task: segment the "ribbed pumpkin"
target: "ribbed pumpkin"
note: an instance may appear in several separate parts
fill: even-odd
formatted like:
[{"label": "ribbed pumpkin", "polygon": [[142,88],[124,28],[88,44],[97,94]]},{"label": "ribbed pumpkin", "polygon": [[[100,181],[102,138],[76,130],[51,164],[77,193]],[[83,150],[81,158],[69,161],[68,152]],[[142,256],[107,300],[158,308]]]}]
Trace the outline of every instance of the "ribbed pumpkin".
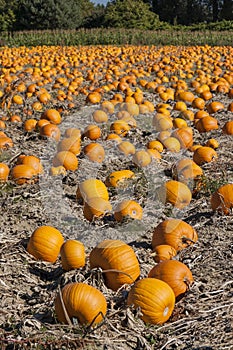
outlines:
[{"label": "ribbed pumpkin", "polygon": [[228,184],[221,186],[218,190],[213,193],[211,197],[211,206],[212,210],[216,210],[218,209],[223,211],[225,215],[226,214],[229,214],[231,209],[233,208],[233,184]]},{"label": "ribbed pumpkin", "polygon": [[41,226],[34,231],[30,238],[27,246],[27,250],[29,254],[33,255],[36,259],[46,261],[53,263],[56,261],[62,245],[64,241],[64,239],[60,231],[55,228],[51,226]]},{"label": "ribbed pumpkin", "polygon": [[53,159],[53,167],[62,166],[67,170],[74,171],[78,168],[78,159],[75,155],[75,154],[69,151],[61,151],[57,153]]},{"label": "ribbed pumpkin", "polygon": [[163,145],[160,141],[156,140],[152,140],[148,142],[147,147],[149,149],[154,149],[161,153],[163,150]]},{"label": "ribbed pumpkin", "polygon": [[80,183],[77,190],[76,197],[79,201],[79,199],[84,199],[82,200],[86,201],[91,198],[96,197],[100,197],[106,200],[106,201],[109,200],[109,196],[107,188],[104,183],[100,180],[98,179],[93,178],[85,180],[84,181]]},{"label": "ribbed pumpkin", "polygon": [[34,168],[31,166],[24,164],[18,164],[20,165],[15,165],[11,170],[11,178],[19,185],[25,184],[26,183],[30,183],[34,181],[37,174]]},{"label": "ribbed pumpkin", "polygon": [[158,264],[153,267],[150,271],[148,275],[149,278],[155,278],[163,281],[167,283],[173,290],[176,297],[180,296],[186,292],[194,281],[192,274],[188,266],[181,262],[176,260],[164,260]]},{"label": "ribbed pumpkin", "polygon": [[169,203],[173,205],[175,207],[179,209],[183,209],[184,207],[188,206],[192,198],[192,194],[190,190],[187,185],[179,181],[174,180],[170,180],[168,181],[159,187],[158,192],[158,197],[164,204]]},{"label": "ribbed pumpkin", "polygon": [[106,112],[102,110],[96,110],[95,112],[94,110],[92,117],[93,115],[93,120],[97,123],[106,123],[108,120],[108,116]]},{"label": "ribbed pumpkin", "polygon": [[213,148],[204,146],[198,148],[194,151],[193,158],[194,162],[199,165],[203,165],[204,163],[208,163],[217,159],[218,157],[217,153],[216,152]]},{"label": "ribbed pumpkin", "polygon": [[107,187],[117,187],[122,185],[125,181],[126,180],[131,178],[134,177],[134,172],[130,170],[126,169],[125,170],[121,170],[112,172],[107,178],[105,182]]},{"label": "ribbed pumpkin", "polygon": [[127,300],[127,305],[133,305],[135,309],[139,307],[142,314],[141,318],[145,323],[154,324],[162,324],[167,321],[170,317],[174,309],[175,303],[175,296],[173,291],[171,287],[166,283],[160,280],[153,278],[143,278],[134,284],[129,292]]},{"label": "ribbed pumpkin", "polygon": [[133,200],[124,200],[118,204],[115,209],[114,216],[115,219],[119,222],[123,221],[123,219],[128,218],[134,219],[141,220],[143,215],[143,209],[139,203]]},{"label": "ribbed pumpkin", "polygon": [[166,244],[172,246],[177,252],[183,249],[196,242],[198,238],[197,233],[193,227],[184,221],[177,219],[170,218],[163,221],[158,224],[154,230],[152,240],[152,245],[153,251],[157,246]]},{"label": "ribbed pumpkin", "polygon": [[5,150],[10,148],[13,147],[14,143],[13,145],[13,140],[9,137],[2,135],[4,136],[0,136],[0,150]]},{"label": "ribbed pumpkin", "polygon": [[[67,284],[61,291],[62,301],[59,293],[55,300],[55,312],[57,316],[59,322],[67,324],[68,321],[65,315],[64,309],[65,307],[69,319],[76,318],[81,325],[94,325],[100,323],[105,315],[107,311],[107,303],[105,298],[101,291],[100,291],[94,287],[84,283],[75,282]],[[64,304],[64,308],[62,305]]]},{"label": "ribbed pumpkin", "polygon": [[46,119],[50,121],[50,123],[55,124],[60,124],[61,122],[61,116],[59,111],[55,109],[48,109],[46,110],[45,110],[41,117],[41,118]]},{"label": "ribbed pumpkin", "polygon": [[91,270],[93,268],[99,267],[104,270],[112,270],[104,272],[104,276],[105,282],[107,287],[115,291],[125,284],[131,284],[139,277],[140,273],[140,269],[138,260],[134,251],[129,245],[124,242],[120,240],[104,240],[97,245],[91,252],[89,257]]},{"label": "ribbed pumpkin", "polygon": [[93,162],[102,163],[105,157],[105,151],[102,145],[96,142],[92,142],[90,143],[84,147],[83,152],[84,150],[84,153],[89,160]]},{"label": "ribbed pumpkin", "polygon": [[163,144],[163,145],[167,151],[174,152],[179,152],[181,148],[181,147],[180,143],[178,139],[174,137],[168,137],[162,142]]},{"label": "ribbed pumpkin", "polygon": [[60,130],[58,126],[54,124],[48,123],[49,124],[44,124],[40,129],[40,135],[42,136],[51,138],[58,142],[60,139],[61,134]]},{"label": "ribbed pumpkin", "polygon": [[96,218],[100,218],[104,216],[104,215],[112,210],[112,206],[110,202],[100,197],[91,197],[93,198],[89,198],[85,201],[83,209],[84,217],[89,221],[91,221],[95,219]]},{"label": "ribbed pumpkin", "polygon": [[62,268],[67,271],[68,271],[82,267],[85,265],[85,248],[82,242],[75,240],[67,240],[62,246],[60,251]]},{"label": "ribbed pumpkin", "polygon": [[8,179],[8,175],[9,177],[10,170],[7,164],[3,163],[0,163],[0,182],[6,182]]},{"label": "ribbed pumpkin", "polygon": [[172,246],[164,244],[159,245],[155,246],[153,250],[153,254],[154,260],[158,263],[161,261],[165,260],[169,260],[176,256],[177,252]]}]

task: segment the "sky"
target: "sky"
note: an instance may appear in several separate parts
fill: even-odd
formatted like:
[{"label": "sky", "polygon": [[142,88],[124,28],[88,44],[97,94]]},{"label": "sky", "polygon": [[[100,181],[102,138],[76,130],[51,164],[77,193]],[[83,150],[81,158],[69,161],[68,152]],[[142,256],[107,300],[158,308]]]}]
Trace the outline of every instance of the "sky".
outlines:
[{"label": "sky", "polygon": [[106,5],[108,1],[109,0],[91,0],[91,2],[93,2],[95,4],[101,4]]}]

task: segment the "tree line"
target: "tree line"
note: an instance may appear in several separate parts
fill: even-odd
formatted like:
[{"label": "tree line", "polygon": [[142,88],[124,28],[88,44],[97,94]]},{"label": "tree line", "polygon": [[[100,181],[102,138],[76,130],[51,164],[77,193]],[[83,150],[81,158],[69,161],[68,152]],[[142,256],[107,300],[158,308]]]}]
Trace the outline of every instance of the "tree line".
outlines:
[{"label": "tree line", "polygon": [[106,6],[102,5],[96,5],[90,0],[6,0],[0,0],[0,31],[10,31],[56,29],[96,28],[98,27],[152,29],[163,29],[173,25],[183,25],[188,26],[203,23],[216,23],[220,21],[233,21],[233,0],[110,0]]}]

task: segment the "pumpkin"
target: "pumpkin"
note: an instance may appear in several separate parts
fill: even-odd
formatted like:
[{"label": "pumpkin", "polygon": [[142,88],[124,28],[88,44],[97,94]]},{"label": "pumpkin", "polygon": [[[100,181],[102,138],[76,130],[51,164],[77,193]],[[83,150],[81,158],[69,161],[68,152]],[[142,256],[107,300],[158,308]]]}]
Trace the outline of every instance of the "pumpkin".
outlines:
[{"label": "pumpkin", "polygon": [[173,205],[175,207],[179,209],[182,209],[187,206],[190,202],[192,198],[192,194],[190,190],[187,185],[179,181],[174,180],[170,180],[159,187],[158,192],[158,197],[164,204],[169,203]]},{"label": "pumpkin", "polygon": [[196,242],[198,238],[197,233],[194,228],[183,220],[170,218],[165,220],[164,220],[158,224],[155,228],[153,232],[152,241],[152,246],[153,250],[160,245],[169,245],[173,247],[177,252],[183,249]]},{"label": "pumpkin", "polygon": [[81,137],[81,130],[77,128],[67,128],[65,131],[65,137],[68,138],[75,138],[80,139]]},{"label": "pumpkin", "polygon": [[82,267],[85,265],[85,248],[82,242],[75,240],[67,240],[61,247],[60,253],[61,259],[62,268],[66,271],[68,271]]},{"label": "pumpkin", "polygon": [[[60,139],[61,133],[59,127],[57,125],[49,123],[46,123],[48,124],[44,124],[39,130],[40,130],[40,135],[46,137],[51,138],[58,142]],[[37,124],[38,126],[38,123]]]},{"label": "pumpkin", "polygon": [[168,137],[162,142],[164,147],[165,147],[166,150],[172,152],[179,152],[181,148],[181,147],[180,143],[178,139],[174,137],[170,137],[170,136]]},{"label": "pumpkin", "polygon": [[213,193],[211,197],[211,206],[212,210],[216,210],[218,209],[223,211],[225,215],[226,214],[229,214],[231,209],[233,208],[233,184],[226,184],[218,188],[218,190]]},{"label": "pumpkin", "polygon": [[185,148],[190,148],[193,144],[193,140],[192,129],[188,127],[183,127],[185,128],[181,128],[177,129],[173,132],[172,132],[171,136],[177,138],[179,141],[182,148],[187,149]]},{"label": "pumpkin", "polygon": [[27,119],[24,123],[24,129],[26,132],[30,132],[35,130],[37,124],[37,120],[35,119]]},{"label": "pumpkin", "polygon": [[110,126],[110,130],[118,135],[122,136],[126,136],[128,132],[130,129],[130,125],[125,121],[120,119],[113,122]]},{"label": "pumpkin", "polygon": [[187,158],[184,158],[182,159],[176,163],[175,174],[175,178],[179,180],[180,181],[185,181],[189,179],[194,179],[197,177],[202,175],[203,174],[203,170],[191,159]]},{"label": "pumpkin", "polygon": [[132,158],[133,163],[139,167],[145,167],[149,165],[151,163],[152,159],[150,154],[145,150],[139,150],[137,151],[136,151]]},{"label": "pumpkin", "polygon": [[49,173],[52,176],[57,176],[61,175],[66,176],[67,172],[65,168],[62,166],[59,166],[55,167],[51,167]]},{"label": "pumpkin", "polygon": [[86,126],[83,132],[82,137],[86,137],[90,139],[91,140],[96,140],[100,138],[101,136],[101,131],[100,127],[94,124],[88,124],[90,125]]},{"label": "pumpkin", "polygon": [[96,104],[100,103],[100,102],[102,98],[101,94],[97,92],[90,92],[87,96],[87,102],[91,103],[92,104]]},{"label": "pumpkin", "polygon": [[207,116],[200,119],[199,118],[195,124],[196,129],[201,133],[206,132],[213,130],[218,129],[218,122],[216,118],[209,116]]},{"label": "pumpkin", "polygon": [[156,140],[152,140],[147,143],[147,148],[150,149],[154,149],[161,153],[163,150],[163,145],[160,141]]},{"label": "pumpkin", "polygon": [[11,177],[18,185],[22,185],[26,183],[30,183],[34,182],[35,178],[37,174],[35,170],[32,166],[25,164],[18,164],[20,165],[15,165],[11,170]]},{"label": "pumpkin", "polygon": [[219,146],[219,144],[217,140],[213,138],[212,138],[208,140],[207,141],[205,145],[205,146],[210,147],[214,149],[217,149]]},{"label": "pumpkin", "polygon": [[13,147],[14,144],[13,143],[12,139],[10,137],[4,136],[0,136],[0,151],[1,149],[3,150],[7,150],[9,148]]},{"label": "pumpkin", "polygon": [[190,287],[194,280],[191,272],[187,265],[179,261],[175,260],[165,260],[160,262],[151,269],[148,275],[149,278],[155,278],[163,281],[167,283],[172,289],[174,293],[176,298],[180,296],[186,292]]},{"label": "pumpkin", "polygon": [[109,141],[107,140],[113,141],[117,144],[121,143],[122,142],[122,138],[118,135],[114,133],[111,133],[107,135],[106,140]]},{"label": "pumpkin", "polygon": [[60,141],[59,142],[57,146],[57,150],[58,152],[63,151],[69,151],[73,153],[75,155],[79,155],[80,153],[81,147],[81,143],[79,138],[75,137],[67,137],[69,138],[65,138]]},{"label": "pumpkin", "polygon": [[138,260],[134,251],[129,245],[122,241],[112,239],[114,240],[104,240],[91,250],[89,258],[90,264],[91,269],[98,267],[104,270],[104,278],[106,286],[111,289],[115,291],[125,284],[131,284],[139,277],[140,273],[140,269]]},{"label": "pumpkin", "polygon": [[164,114],[160,113],[157,113],[154,117],[152,123],[156,131],[165,131],[173,128],[173,124],[172,119],[168,116]]},{"label": "pumpkin", "polygon": [[88,144],[83,148],[83,151],[86,156],[89,160],[93,162],[102,163],[105,157],[105,151],[102,145],[96,142],[92,142]]},{"label": "pumpkin", "polygon": [[9,174],[10,170],[7,164],[3,163],[0,163],[0,182],[6,182],[8,179]]},{"label": "pumpkin", "polygon": [[107,187],[117,187],[122,185],[125,181],[126,180],[130,178],[134,177],[134,172],[126,169],[127,170],[121,170],[113,172],[108,176],[105,182]]},{"label": "pumpkin", "polygon": [[85,201],[83,210],[84,216],[88,221],[92,221],[96,218],[100,218],[104,216],[104,215],[112,210],[112,207],[110,202],[100,197],[92,197],[90,198],[89,198]]},{"label": "pumpkin", "polygon": [[48,109],[43,112],[45,113],[42,113],[41,118],[41,119],[45,119],[49,120],[50,123],[55,124],[60,124],[61,122],[61,116],[58,110],[54,109]]},{"label": "pumpkin", "polygon": [[77,190],[76,195],[77,200],[83,199],[85,203],[88,199],[89,199],[93,197],[100,197],[106,200],[107,201],[109,200],[109,196],[107,188],[104,183],[100,180],[99,179],[91,178],[92,179],[87,179],[80,183]]},{"label": "pumpkin", "polygon": [[43,167],[39,158],[35,156],[31,155],[20,155],[17,160],[17,164],[21,164],[28,165],[34,168],[37,175],[38,174],[42,174],[43,172]]},{"label": "pumpkin", "polygon": [[106,112],[102,110],[98,110],[94,111],[92,116],[94,121],[97,123],[106,123],[108,120],[108,116]]},{"label": "pumpkin", "polygon": [[229,135],[233,135],[233,120],[229,121],[227,121],[224,125],[222,129],[223,133]]},{"label": "pumpkin", "polygon": [[203,165],[204,163],[208,163],[217,159],[218,157],[217,153],[216,152],[213,148],[205,146],[201,146],[203,147],[199,147],[194,151],[193,158],[194,162],[199,165]]},{"label": "pumpkin", "polygon": [[103,101],[101,104],[101,109],[107,113],[112,114],[114,113],[115,108],[113,104],[109,101],[105,100],[107,101]]},{"label": "pumpkin", "polygon": [[[71,318],[76,318],[81,325],[94,325],[100,323],[103,319],[107,311],[107,303],[103,293],[94,287],[85,283],[76,282],[67,284],[61,291],[61,297],[59,293],[55,300],[55,312],[57,316],[59,322],[67,324]],[[66,317],[65,310],[67,314]]]},{"label": "pumpkin", "polygon": [[170,317],[174,309],[175,303],[175,296],[173,291],[171,287],[166,283],[160,280],[153,278],[143,278],[135,283],[130,290],[127,299],[127,305],[133,305],[134,308],[140,308],[141,315],[141,319],[146,323],[153,324],[162,324],[167,321]]},{"label": "pumpkin", "polygon": [[69,151],[61,151],[57,153],[53,159],[53,165],[54,167],[63,166],[66,170],[75,171],[78,167],[78,159],[75,155],[75,154]]},{"label": "pumpkin", "polygon": [[143,210],[140,204],[137,202],[133,200],[124,200],[118,204],[115,209],[114,216],[115,219],[119,222],[123,221],[124,218],[130,218],[134,219],[141,220],[143,215]]},{"label": "pumpkin", "polygon": [[169,260],[176,256],[177,252],[172,246],[166,244],[163,244],[155,246],[153,250],[153,254],[154,260],[158,263],[161,261],[165,260]]},{"label": "pumpkin", "polygon": [[216,101],[212,101],[214,102],[210,102],[207,106],[208,107],[206,107],[209,114],[213,114],[224,109],[224,104],[222,102]]},{"label": "pumpkin", "polygon": [[147,149],[146,151],[150,156],[152,161],[152,159],[153,159],[157,161],[158,161],[162,158],[160,152],[155,149]]},{"label": "pumpkin", "polygon": [[64,239],[60,231],[55,228],[51,226],[41,226],[35,230],[32,234],[30,238],[28,243],[27,248],[28,253],[34,256],[37,260],[41,260],[53,263],[57,260],[61,247],[64,241]]},{"label": "pumpkin", "polygon": [[136,150],[134,144],[129,141],[124,141],[120,142],[117,146],[118,149],[127,156],[133,154],[135,154]]}]

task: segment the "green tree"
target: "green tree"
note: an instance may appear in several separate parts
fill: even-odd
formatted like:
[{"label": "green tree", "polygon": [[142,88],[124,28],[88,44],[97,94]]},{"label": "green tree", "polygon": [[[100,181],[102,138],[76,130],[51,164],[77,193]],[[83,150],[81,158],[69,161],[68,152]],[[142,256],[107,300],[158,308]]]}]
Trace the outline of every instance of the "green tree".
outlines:
[{"label": "green tree", "polygon": [[11,31],[16,20],[15,12],[17,7],[17,1],[15,0],[0,0],[0,31]]},{"label": "green tree", "polygon": [[17,29],[74,29],[80,27],[84,25],[86,20],[91,14],[95,6],[88,0],[78,0],[80,1],[72,0],[20,0],[17,13],[17,21],[16,25]]},{"label": "green tree", "polygon": [[106,8],[106,12],[104,18],[104,25],[108,27],[134,28],[143,29],[153,29],[157,27],[159,23],[159,19],[157,15],[150,10],[150,5],[143,2],[143,0],[113,0],[107,4]]}]

